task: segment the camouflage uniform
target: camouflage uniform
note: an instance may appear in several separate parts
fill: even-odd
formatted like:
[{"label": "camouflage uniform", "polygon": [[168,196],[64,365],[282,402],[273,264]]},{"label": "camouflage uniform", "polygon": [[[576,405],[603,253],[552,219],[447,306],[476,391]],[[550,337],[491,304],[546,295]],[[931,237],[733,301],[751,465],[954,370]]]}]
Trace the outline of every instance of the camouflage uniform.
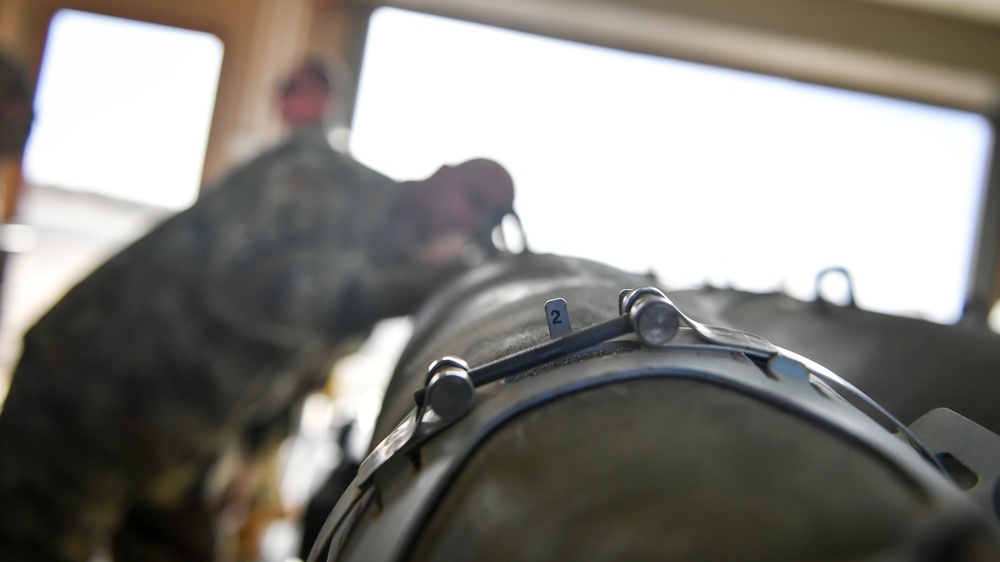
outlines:
[{"label": "camouflage uniform", "polygon": [[196,205],[168,220],[84,279],[28,332],[0,422],[0,560],[87,560],[96,547],[115,535],[116,560],[127,560],[135,548],[144,560],[203,560],[212,556],[211,518],[202,507],[200,483],[223,449],[256,426],[278,418],[319,382],[316,375],[341,343],[367,332],[378,319],[408,312],[422,298],[432,280],[414,262],[403,236],[396,235],[402,210],[393,206],[399,185],[330,148],[318,129],[308,129],[235,171],[204,195]]}]

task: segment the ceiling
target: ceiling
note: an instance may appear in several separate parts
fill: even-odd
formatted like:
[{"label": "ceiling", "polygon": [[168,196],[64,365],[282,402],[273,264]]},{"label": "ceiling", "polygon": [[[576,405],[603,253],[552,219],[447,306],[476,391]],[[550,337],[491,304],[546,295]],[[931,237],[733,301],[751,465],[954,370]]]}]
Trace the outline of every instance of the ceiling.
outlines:
[{"label": "ceiling", "polygon": [[[1000,103],[1000,0],[503,0],[389,0],[390,5],[588,43],[769,74],[984,113],[993,114]],[[353,0],[357,4],[373,7],[387,3],[382,0]]]},{"label": "ceiling", "polygon": [[924,10],[929,12],[978,21],[989,22],[995,24],[1000,24],[1000,3],[996,0],[866,0],[875,3],[901,6],[913,9]]}]

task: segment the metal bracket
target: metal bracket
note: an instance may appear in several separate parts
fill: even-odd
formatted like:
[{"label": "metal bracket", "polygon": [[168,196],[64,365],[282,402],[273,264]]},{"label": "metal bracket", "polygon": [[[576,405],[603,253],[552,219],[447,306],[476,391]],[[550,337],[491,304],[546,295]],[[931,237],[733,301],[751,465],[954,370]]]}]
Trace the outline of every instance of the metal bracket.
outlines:
[{"label": "metal bracket", "polygon": [[[619,312],[634,317],[632,322],[640,339],[651,345],[666,345],[677,331],[677,321],[668,319],[671,314],[681,320],[706,342],[727,347],[737,348],[745,352],[766,358],[779,354],[779,349],[762,337],[738,330],[711,326],[699,323],[686,315],[659,289],[647,287],[621,292],[619,296]],[[643,315],[643,309],[650,309],[655,314]],[[667,327],[671,324],[675,327],[671,333]],[[658,318],[658,322],[651,322],[648,318]]]},{"label": "metal bracket", "polygon": [[[943,466],[914,433],[891,414],[852,384],[817,363],[774,345],[762,337],[738,330],[704,325],[686,316],[661,290],[649,286],[620,291],[618,298],[619,313],[616,317],[575,332],[570,332],[532,347],[470,369],[466,362],[456,357],[445,357],[431,364],[423,387],[415,392],[417,407],[379,444],[362,464],[359,473],[360,482],[366,483],[382,464],[398,452],[412,450],[468,413],[473,407],[476,388],[569,354],[578,352],[608,340],[632,333],[645,344],[656,347],[669,347],[683,324],[710,346],[740,352],[764,361],[771,376],[811,381],[815,378],[855,397],[871,408],[902,433],[913,447],[941,470],[946,472]],[[561,310],[555,299],[546,303],[546,317],[553,310]]]},{"label": "metal bracket", "polygon": [[[424,386],[415,392],[416,406],[372,452],[359,469],[360,481],[364,483],[391,457],[401,451],[409,451],[462,417],[473,407],[477,387],[572,353],[578,352],[610,339],[633,333],[645,344],[660,347],[667,345],[678,334],[681,319],[706,342],[767,358],[777,355],[778,349],[762,338],[741,331],[706,326],[687,317],[657,288],[641,287],[619,293],[619,316],[578,331],[558,332],[558,337],[550,332],[554,339],[471,369],[465,361],[456,357],[445,357],[432,363],[428,369]],[[564,299],[552,299],[546,303],[546,317],[551,331],[551,313],[555,311],[569,321]]]},{"label": "metal bracket", "polygon": [[[945,461],[946,468],[948,456],[953,458],[975,476],[975,481],[966,486],[966,492],[973,501],[985,508],[1000,521],[1000,446],[1000,436],[953,411],[946,408],[938,408],[922,416],[909,427],[939,460]],[[956,481],[960,488],[963,482]]]}]

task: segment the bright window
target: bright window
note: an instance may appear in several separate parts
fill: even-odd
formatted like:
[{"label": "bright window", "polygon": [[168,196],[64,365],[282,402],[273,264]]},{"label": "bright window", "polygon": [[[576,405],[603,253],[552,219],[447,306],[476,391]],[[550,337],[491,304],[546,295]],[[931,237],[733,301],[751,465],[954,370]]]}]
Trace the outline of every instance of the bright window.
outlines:
[{"label": "bright window", "polygon": [[35,103],[37,118],[25,155],[25,176],[32,183],[85,191],[173,209],[187,207],[197,198],[224,46],[216,35],[70,10],[59,10],[51,22]]},{"label": "bright window", "polygon": [[399,179],[424,178],[440,165],[478,156],[494,157],[512,171],[518,190],[516,205],[533,250],[593,258],[630,270],[655,270],[670,289],[698,286],[705,282],[753,290],[785,290],[801,298],[812,298],[815,274],[827,266],[844,266],[853,273],[860,307],[952,323],[961,315],[991,134],[987,122],[978,115],[739,72],[571,43],[383,7],[371,21],[350,148],[358,159]]}]

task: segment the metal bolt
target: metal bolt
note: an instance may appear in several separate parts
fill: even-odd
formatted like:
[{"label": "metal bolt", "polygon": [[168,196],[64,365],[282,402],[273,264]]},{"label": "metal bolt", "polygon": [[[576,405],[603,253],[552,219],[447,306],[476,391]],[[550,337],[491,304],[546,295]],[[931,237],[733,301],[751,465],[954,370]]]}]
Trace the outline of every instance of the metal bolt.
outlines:
[{"label": "metal bolt", "polygon": [[620,297],[620,305],[622,312],[627,313],[632,324],[633,330],[640,340],[649,345],[658,346],[665,345],[675,337],[679,328],[679,313],[671,301],[658,289],[649,287],[636,289],[623,293]]},{"label": "metal bolt", "polygon": [[427,405],[444,420],[448,421],[456,419],[464,415],[471,410],[475,397],[475,388],[468,374],[469,368],[466,362],[456,357],[446,357],[432,363],[428,371],[429,378],[425,397]]}]

